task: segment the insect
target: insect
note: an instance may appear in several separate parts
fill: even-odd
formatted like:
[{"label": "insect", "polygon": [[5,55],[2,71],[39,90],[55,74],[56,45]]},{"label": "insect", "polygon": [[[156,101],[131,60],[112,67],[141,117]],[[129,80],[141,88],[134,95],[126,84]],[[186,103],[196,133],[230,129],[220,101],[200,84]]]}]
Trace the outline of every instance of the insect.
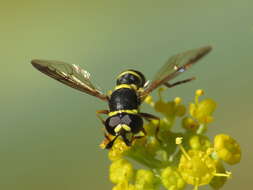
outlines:
[{"label": "insect", "polygon": [[[173,56],[168,59],[168,60],[157,73],[151,82],[146,81],[145,77],[141,72],[134,70],[127,70],[120,73],[116,79],[116,86],[112,92],[107,95],[101,92],[92,82],[90,78],[90,74],[85,70],[76,65],[73,65],[58,61],[38,60],[32,60],[31,62],[34,67],[43,73],[73,88],[96,97],[108,103],[109,110],[101,110],[97,111],[97,115],[105,127],[105,135],[107,142],[105,148],[110,149],[113,145],[114,141],[119,137],[122,138],[126,145],[130,146],[134,139],[140,138],[146,135],[146,133],[143,127],[143,118],[148,120],[155,119],[159,120],[159,118],[151,114],[141,112],[139,108],[144,99],[154,90],[162,85],[164,85],[169,88],[194,80],[194,77],[172,83],[170,81],[188,69],[204,56],[211,51],[212,47],[208,46],[181,53]],[[107,119],[105,120],[99,115],[104,114],[108,115]],[[114,137],[109,139],[109,135]]]}]

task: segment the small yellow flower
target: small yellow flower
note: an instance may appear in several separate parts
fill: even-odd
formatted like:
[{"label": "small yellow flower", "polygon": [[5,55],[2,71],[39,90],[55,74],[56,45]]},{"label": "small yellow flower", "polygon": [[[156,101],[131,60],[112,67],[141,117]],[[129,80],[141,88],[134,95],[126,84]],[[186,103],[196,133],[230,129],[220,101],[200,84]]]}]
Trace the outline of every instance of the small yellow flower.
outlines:
[{"label": "small yellow flower", "polygon": [[174,111],[176,116],[181,117],[186,113],[186,108],[185,106],[180,103],[182,103],[182,99],[178,97],[177,96],[174,100]]},{"label": "small yellow flower", "polygon": [[183,100],[179,97],[175,97],[177,98],[174,98],[175,105],[179,105],[182,101]]},{"label": "small yellow flower", "polygon": [[199,96],[197,97],[204,95],[204,90],[200,89],[199,89],[197,90],[196,90],[195,94],[197,95],[195,96]]},{"label": "small yellow flower", "polygon": [[141,169],[137,171],[136,175],[135,186],[136,190],[152,190],[154,189],[155,177],[153,173],[154,172],[152,172],[148,170]]},{"label": "small yellow flower", "polygon": [[179,165],[179,170],[183,178],[186,182],[186,183],[191,184],[195,186],[205,185],[210,183],[211,180],[216,172],[216,168],[215,161],[213,160],[208,156],[207,156],[205,152],[198,150],[191,150],[187,153],[189,158],[186,157],[188,156],[182,155]]},{"label": "small yellow flower", "polygon": [[196,94],[195,99],[195,103],[191,103],[189,106],[189,111],[191,116],[195,118],[201,123],[209,123],[213,121],[212,113],[215,111],[216,107],[216,103],[214,100],[210,99],[205,99],[201,101],[199,101],[199,96],[203,95],[205,93],[200,90],[197,90],[195,94]]},{"label": "small yellow flower", "polygon": [[201,135],[195,135],[191,137],[190,136],[189,143],[190,147],[195,150],[200,150],[205,151],[209,148],[211,147],[211,142],[208,137]]},{"label": "small yellow flower", "polygon": [[112,190],[135,190],[137,189],[133,186],[135,185],[130,184],[126,181],[119,183],[114,186]]},{"label": "small yellow flower", "polygon": [[166,102],[162,100],[157,100],[159,101],[155,102],[154,109],[158,112],[162,113],[166,115],[170,114],[172,109],[173,109],[172,106],[173,105],[171,105]]},{"label": "small yellow flower", "polygon": [[195,130],[196,132],[199,126],[198,122],[197,122],[193,119],[189,117],[185,117],[182,121],[182,124],[183,128],[187,129],[187,130],[195,132]]},{"label": "small yellow flower", "polygon": [[155,104],[153,100],[152,96],[148,95],[145,99],[145,101],[144,99],[145,103],[149,104],[151,107],[154,107],[154,103]]},{"label": "small yellow flower", "polygon": [[161,93],[162,95],[162,91],[164,91],[163,87],[162,89],[159,89],[158,93],[159,97],[160,97],[158,101],[153,104],[156,111],[161,113],[165,115],[165,116],[170,118],[176,116],[180,117],[184,115],[186,111],[186,110],[185,106],[181,104],[182,100],[181,98],[177,97],[172,101],[166,102],[163,99]]},{"label": "small yellow flower", "polygon": [[173,169],[172,167],[168,167],[163,170],[162,169],[161,175],[161,179],[164,186],[169,190],[180,190],[184,188],[185,187],[185,183],[184,181],[176,169]]},{"label": "small yellow flower", "polygon": [[220,135],[216,135],[214,141],[214,147],[219,157],[227,163],[233,165],[241,161],[241,152],[240,145],[236,142],[237,141],[228,135],[224,134],[218,134]]},{"label": "small yellow flower", "polygon": [[229,174],[223,174],[217,173],[215,160],[210,157],[211,152],[213,151],[210,149],[206,150],[208,151],[195,150],[191,149],[187,153],[181,144],[182,142],[182,138],[178,138],[177,137],[176,142],[183,153],[180,159],[180,161],[178,167],[179,171],[182,176],[182,177],[187,184],[195,185],[195,189],[202,185],[206,185],[210,183],[214,176],[224,176],[229,177]]},{"label": "small yellow flower", "polygon": [[111,181],[116,184],[119,183],[123,183],[123,182],[132,180],[134,175],[134,170],[132,164],[126,160],[122,159],[120,159],[113,162],[110,167],[110,176],[109,176]]},{"label": "small yellow flower", "polygon": [[110,160],[114,161],[115,160],[122,158],[122,156],[126,154],[127,152],[131,147],[127,146],[119,137],[114,143],[113,147],[109,150],[109,154],[108,155]]}]

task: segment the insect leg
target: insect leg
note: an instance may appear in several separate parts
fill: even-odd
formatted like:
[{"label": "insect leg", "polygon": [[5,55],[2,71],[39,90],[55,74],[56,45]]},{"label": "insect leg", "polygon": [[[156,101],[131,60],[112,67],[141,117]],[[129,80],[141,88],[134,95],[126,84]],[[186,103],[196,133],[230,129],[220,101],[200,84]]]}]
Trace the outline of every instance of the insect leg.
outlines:
[{"label": "insect leg", "polygon": [[[118,135],[116,136],[106,144],[105,148],[108,149],[112,148],[113,145],[115,141],[118,137]],[[109,139],[108,135],[107,137],[106,135],[106,140],[108,138]]]},{"label": "insect leg", "polygon": [[104,128],[104,137],[105,137],[103,141],[100,143],[100,147],[103,149],[109,149],[113,146],[114,142],[117,138],[119,135],[115,136],[108,136],[110,135],[106,133]]},{"label": "insect leg", "polygon": [[143,127],[141,130],[141,131],[143,134],[135,136],[133,136],[131,140],[131,145],[134,140],[142,138],[146,136],[147,134],[147,133]]},{"label": "insect leg", "polygon": [[193,77],[191,78],[190,78],[176,82],[171,84],[167,82],[163,84],[167,87],[170,88],[171,88],[178,85],[189,82],[196,79],[197,78]]},{"label": "insect leg", "polygon": [[[111,139],[108,135],[105,130],[105,128],[102,128],[102,131],[103,129],[105,139],[103,141],[100,145],[103,149],[105,149],[103,148],[109,149],[111,148],[113,144],[116,139],[117,135],[116,137],[113,137],[115,138],[111,140]],[[98,118],[103,124],[104,125],[105,125],[105,121],[104,120],[101,116],[100,114],[104,114],[107,115],[109,114],[109,110],[98,110],[97,112],[96,110],[96,115]]]},{"label": "insect leg", "polygon": [[[111,140],[110,138],[105,131],[105,128],[103,128],[104,132],[105,139],[101,144],[102,147],[108,149],[112,148],[113,145],[115,141],[118,137],[118,135],[116,136]],[[100,121],[105,125],[105,122],[104,119],[99,115],[102,114],[108,115],[109,114],[109,110],[99,110],[95,112],[97,113],[96,114]]]},{"label": "insect leg", "polygon": [[[141,113],[143,112],[139,113],[140,115],[140,116],[149,121],[153,120],[157,120],[158,122],[158,126],[157,124],[155,132],[155,136],[159,142],[160,141],[161,141],[158,136],[158,135],[160,128],[160,118],[154,115],[147,113]],[[146,136],[146,132],[143,127],[143,131]]]},{"label": "insect leg", "polygon": [[109,114],[109,110],[98,110],[97,112],[96,110],[96,115],[103,124],[105,124],[105,123],[104,119],[99,115],[102,114],[108,115]]},{"label": "insect leg", "polygon": [[105,149],[111,141],[110,137],[105,133],[107,132],[104,132],[104,137],[105,137],[103,141],[101,142],[99,146],[103,149]]}]

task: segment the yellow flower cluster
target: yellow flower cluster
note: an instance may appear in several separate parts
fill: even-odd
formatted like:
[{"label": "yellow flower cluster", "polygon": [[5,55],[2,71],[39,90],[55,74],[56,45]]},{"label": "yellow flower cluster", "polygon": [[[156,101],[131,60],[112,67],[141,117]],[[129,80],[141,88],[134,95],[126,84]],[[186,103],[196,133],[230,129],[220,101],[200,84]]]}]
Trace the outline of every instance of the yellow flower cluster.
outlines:
[{"label": "yellow flower cluster", "polygon": [[[163,115],[160,122],[154,120],[147,123],[144,127],[147,132],[146,136],[140,139],[134,141],[131,147],[126,146],[124,142],[119,138],[115,142],[109,153],[109,158],[112,162],[110,168],[110,180],[114,185],[113,190],[156,190],[162,187],[169,190],[180,190],[185,189],[187,185],[193,185],[195,190],[204,185],[209,185],[214,189],[219,189],[225,184],[227,179],[231,176],[231,172],[226,171],[222,162],[232,165],[239,163],[241,158],[241,152],[239,144],[231,136],[224,134],[220,134],[216,135],[213,141],[206,135],[209,125],[214,120],[213,113],[216,108],[215,100],[207,99],[200,100],[200,97],[204,95],[204,90],[197,90],[195,93],[195,98],[194,102],[190,103],[188,108],[182,104],[182,99],[178,97],[171,101],[165,101],[162,97],[163,88],[158,91],[159,99],[155,102],[151,96],[147,97],[145,101],[157,112]],[[183,132],[176,132],[176,127],[184,129]],[[136,161],[139,165],[138,170],[132,161]],[[181,126],[176,126],[176,121],[181,121]],[[158,134],[155,132],[158,125],[160,130]],[[139,169],[142,165],[146,169]]]},{"label": "yellow flower cluster", "polygon": [[113,188],[113,190],[144,190],[142,189],[149,190],[153,190],[155,186],[155,176],[153,172],[148,170],[141,169],[137,170],[134,170],[132,164],[126,160],[122,159],[118,159],[111,164],[110,169],[110,180],[115,184],[116,184]]}]

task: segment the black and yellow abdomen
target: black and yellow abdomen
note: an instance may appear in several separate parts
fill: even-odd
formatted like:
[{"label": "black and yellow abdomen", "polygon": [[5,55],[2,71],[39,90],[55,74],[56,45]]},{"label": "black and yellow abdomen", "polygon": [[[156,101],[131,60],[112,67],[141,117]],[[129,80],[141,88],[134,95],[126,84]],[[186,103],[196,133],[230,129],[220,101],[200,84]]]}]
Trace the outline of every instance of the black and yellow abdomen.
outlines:
[{"label": "black and yellow abdomen", "polygon": [[[139,98],[138,93],[139,88],[142,88],[145,82],[145,78],[140,72],[132,70],[128,70],[121,73],[117,78],[117,84],[114,90],[109,97],[108,104],[109,102],[109,116],[104,123],[106,128],[107,132],[115,137],[107,146],[106,148],[110,148],[115,140],[118,136],[122,136],[125,143],[130,146],[133,139],[134,139],[133,135],[137,134],[141,131],[143,131],[143,120],[139,113],[139,107],[141,102]],[[130,134],[130,139],[128,138]]]}]

